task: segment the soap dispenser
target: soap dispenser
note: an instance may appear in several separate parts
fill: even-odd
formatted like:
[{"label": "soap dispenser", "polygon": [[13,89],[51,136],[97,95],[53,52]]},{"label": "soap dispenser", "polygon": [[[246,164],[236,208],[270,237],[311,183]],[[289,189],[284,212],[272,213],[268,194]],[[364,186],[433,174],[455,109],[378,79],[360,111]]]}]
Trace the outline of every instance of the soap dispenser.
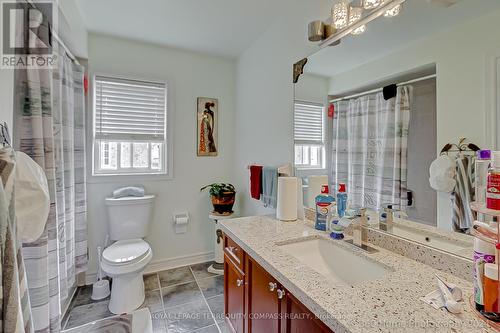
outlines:
[{"label": "soap dispenser", "polygon": [[347,207],[347,201],[346,184],[342,183],[339,183],[339,188],[337,194],[337,204],[338,214],[341,219],[345,214]]},{"label": "soap dispenser", "polygon": [[331,216],[331,211],[335,198],[329,194],[329,189],[328,185],[323,185],[321,190],[321,194],[315,198],[316,214],[316,218],[315,229],[323,231],[327,231],[327,229]]}]

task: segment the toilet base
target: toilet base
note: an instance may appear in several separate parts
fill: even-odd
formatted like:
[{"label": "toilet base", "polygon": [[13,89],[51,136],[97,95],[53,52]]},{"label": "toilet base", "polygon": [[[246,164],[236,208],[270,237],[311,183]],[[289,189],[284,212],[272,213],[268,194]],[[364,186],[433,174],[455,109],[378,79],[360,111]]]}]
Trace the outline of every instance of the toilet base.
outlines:
[{"label": "toilet base", "polygon": [[109,307],[110,312],[116,314],[131,313],[144,303],[145,297],[145,290],[142,271],[141,273],[130,274],[126,274],[122,276],[117,276],[113,277]]}]

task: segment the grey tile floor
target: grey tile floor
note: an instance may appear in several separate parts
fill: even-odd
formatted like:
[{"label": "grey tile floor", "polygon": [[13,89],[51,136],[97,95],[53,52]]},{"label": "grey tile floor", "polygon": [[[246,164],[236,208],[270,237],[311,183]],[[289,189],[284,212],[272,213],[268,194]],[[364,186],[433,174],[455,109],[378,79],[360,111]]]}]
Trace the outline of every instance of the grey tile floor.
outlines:
[{"label": "grey tile floor", "polygon": [[[208,273],[207,269],[211,262],[182,267],[144,276],[146,294],[144,303],[141,308],[148,307],[152,315],[154,333],[225,333],[230,331],[225,323],[223,314],[224,308],[223,283],[223,276]],[[109,321],[111,317],[118,317],[109,312],[108,308],[109,298],[99,301],[92,301],[90,297],[92,289],[91,285],[79,288],[62,323],[64,331],[73,332],[74,328],[93,322],[101,320]],[[92,330],[85,330],[85,332],[92,332]]]}]

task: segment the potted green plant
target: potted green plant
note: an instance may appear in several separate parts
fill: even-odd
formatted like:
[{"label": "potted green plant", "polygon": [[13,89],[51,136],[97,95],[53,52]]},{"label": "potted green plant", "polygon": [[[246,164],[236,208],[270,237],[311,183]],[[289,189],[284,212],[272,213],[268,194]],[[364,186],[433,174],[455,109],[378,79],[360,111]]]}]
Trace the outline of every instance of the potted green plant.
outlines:
[{"label": "potted green plant", "polygon": [[235,195],[236,193],[235,188],[232,184],[226,183],[212,183],[201,188],[200,191],[202,191],[209,188],[209,192],[214,210],[214,213],[216,213],[224,215],[228,215],[232,213],[232,209],[235,201]]}]

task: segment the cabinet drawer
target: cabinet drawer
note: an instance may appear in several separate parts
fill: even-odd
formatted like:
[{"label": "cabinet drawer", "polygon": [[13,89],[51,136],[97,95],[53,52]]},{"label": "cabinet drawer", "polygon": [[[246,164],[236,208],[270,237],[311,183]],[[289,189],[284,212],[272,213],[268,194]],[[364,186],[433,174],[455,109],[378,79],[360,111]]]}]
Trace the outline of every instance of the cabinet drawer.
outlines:
[{"label": "cabinet drawer", "polygon": [[231,260],[236,266],[242,270],[243,270],[244,266],[244,251],[232,240],[226,236],[224,238],[224,251]]},{"label": "cabinet drawer", "polygon": [[233,261],[229,259],[227,255],[224,255],[224,296],[225,300],[224,305],[224,313],[227,321],[230,325],[232,329],[231,331],[237,333],[244,333],[245,317],[245,275],[234,265]]}]

